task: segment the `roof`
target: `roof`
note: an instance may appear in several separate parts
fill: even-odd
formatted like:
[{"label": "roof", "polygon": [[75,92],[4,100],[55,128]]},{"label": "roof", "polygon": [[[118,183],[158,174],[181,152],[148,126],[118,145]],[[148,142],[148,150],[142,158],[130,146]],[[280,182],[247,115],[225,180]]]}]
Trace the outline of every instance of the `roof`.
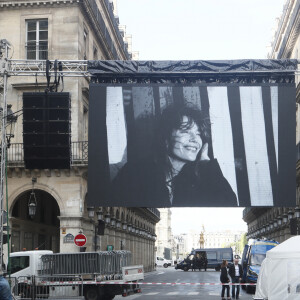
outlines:
[{"label": "roof", "polygon": [[267,252],[267,258],[294,258],[300,258],[300,236],[294,236],[284,242],[280,244],[276,247],[272,249]]}]

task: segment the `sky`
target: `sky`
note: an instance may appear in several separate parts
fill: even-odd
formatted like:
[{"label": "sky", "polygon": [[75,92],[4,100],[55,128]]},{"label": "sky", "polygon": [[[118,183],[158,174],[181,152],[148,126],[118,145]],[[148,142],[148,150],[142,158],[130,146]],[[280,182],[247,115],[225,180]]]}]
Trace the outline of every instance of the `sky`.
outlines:
[{"label": "sky", "polygon": [[[133,51],[139,51],[139,60],[203,60],[262,59],[267,58],[268,51],[277,25],[277,19],[281,16],[286,0],[118,0],[117,6],[120,24],[125,25],[127,33],[132,35],[132,45]],[[242,219],[242,208],[172,208],[172,230],[175,235],[199,228],[200,232],[203,223],[207,231],[214,231],[228,229],[247,230],[246,224]]]}]

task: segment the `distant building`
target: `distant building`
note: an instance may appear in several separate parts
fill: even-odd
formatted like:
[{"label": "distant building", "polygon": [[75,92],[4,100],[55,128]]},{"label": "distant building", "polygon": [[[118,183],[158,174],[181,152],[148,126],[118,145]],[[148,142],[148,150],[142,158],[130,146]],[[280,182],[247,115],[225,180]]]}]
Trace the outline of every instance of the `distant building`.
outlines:
[{"label": "distant building", "polygon": [[172,234],[171,221],[171,217],[172,213],[170,208],[161,208],[159,209],[160,215],[160,220],[156,225],[156,233],[157,237],[156,242],[156,247],[157,251],[156,252],[157,256],[166,257],[164,258],[171,259],[169,255],[173,255],[169,253],[172,248]]},{"label": "distant building", "polygon": [[176,235],[173,237],[174,245],[173,250],[173,254],[176,258],[177,259],[181,259],[185,258],[190,251],[187,247],[187,234],[185,233],[183,234]]},{"label": "distant building", "polygon": [[238,231],[227,230],[223,231],[211,232],[206,232],[204,235],[205,242],[204,247],[207,248],[218,248],[227,247],[234,243],[238,242],[241,238],[241,236],[246,232],[242,231]]},{"label": "distant building", "polygon": [[[210,232],[203,231],[204,244],[204,248],[221,248],[230,246],[230,245],[239,241],[245,232],[243,231],[223,230],[225,231],[208,231]],[[184,236],[184,244],[186,248],[184,249],[186,253],[190,253],[193,248],[195,249],[200,248],[200,238],[201,232],[192,230],[187,234],[180,236]]]}]

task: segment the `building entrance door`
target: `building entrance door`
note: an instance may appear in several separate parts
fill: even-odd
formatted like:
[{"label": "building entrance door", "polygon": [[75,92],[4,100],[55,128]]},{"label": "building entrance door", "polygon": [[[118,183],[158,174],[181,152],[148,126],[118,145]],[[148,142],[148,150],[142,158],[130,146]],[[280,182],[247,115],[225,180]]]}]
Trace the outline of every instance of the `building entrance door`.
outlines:
[{"label": "building entrance door", "polygon": [[59,219],[60,213],[58,205],[54,197],[53,197],[47,192],[40,190],[34,190],[37,202],[36,211],[34,216],[29,215],[28,203],[31,191],[28,191],[18,196],[18,197],[13,206],[10,220],[11,224],[11,251],[13,252],[25,250],[51,250],[54,252],[59,252],[59,232],[60,224]]}]

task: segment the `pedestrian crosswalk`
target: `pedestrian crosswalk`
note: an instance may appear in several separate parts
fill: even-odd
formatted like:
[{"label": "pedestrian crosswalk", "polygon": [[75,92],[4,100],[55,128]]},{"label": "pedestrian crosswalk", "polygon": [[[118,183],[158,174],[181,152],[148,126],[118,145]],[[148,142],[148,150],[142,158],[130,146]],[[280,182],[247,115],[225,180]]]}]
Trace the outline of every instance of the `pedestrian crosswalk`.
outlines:
[{"label": "pedestrian crosswalk", "polygon": [[[156,292],[151,292],[147,293],[143,293],[144,296],[151,296],[155,295],[162,294],[162,293]],[[169,296],[173,295],[172,296],[178,295],[183,293],[177,292],[169,292],[167,293],[163,293],[165,295]],[[200,292],[189,292],[187,293],[186,294],[186,295],[191,296],[195,296],[200,294]]]},{"label": "pedestrian crosswalk", "polygon": [[[162,294],[167,296],[171,296],[182,295],[182,292],[169,292],[165,293],[161,292],[145,292],[144,291],[143,296],[152,296]],[[185,295],[188,296],[196,296],[202,294],[199,292],[186,292]],[[209,292],[208,295],[213,296],[219,296],[220,293],[213,292]]]},{"label": "pedestrian crosswalk", "polygon": [[[138,300],[147,299],[145,300],[176,299],[182,299],[186,298],[186,300],[204,299],[207,300],[217,300],[219,299],[221,295],[221,291],[207,291],[203,290],[197,291],[189,291],[185,290],[175,291],[153,291],[153,292],[149,290],[147,291],[143,290],[142,293],[138,294],[130,295],[127,300],[134,300],[134,299]],[[242,294],[244,300],[248,300],[252,299],[252,295]],[[123,299],[122,296],[116,296],[115,300],[119,300]]]}]

